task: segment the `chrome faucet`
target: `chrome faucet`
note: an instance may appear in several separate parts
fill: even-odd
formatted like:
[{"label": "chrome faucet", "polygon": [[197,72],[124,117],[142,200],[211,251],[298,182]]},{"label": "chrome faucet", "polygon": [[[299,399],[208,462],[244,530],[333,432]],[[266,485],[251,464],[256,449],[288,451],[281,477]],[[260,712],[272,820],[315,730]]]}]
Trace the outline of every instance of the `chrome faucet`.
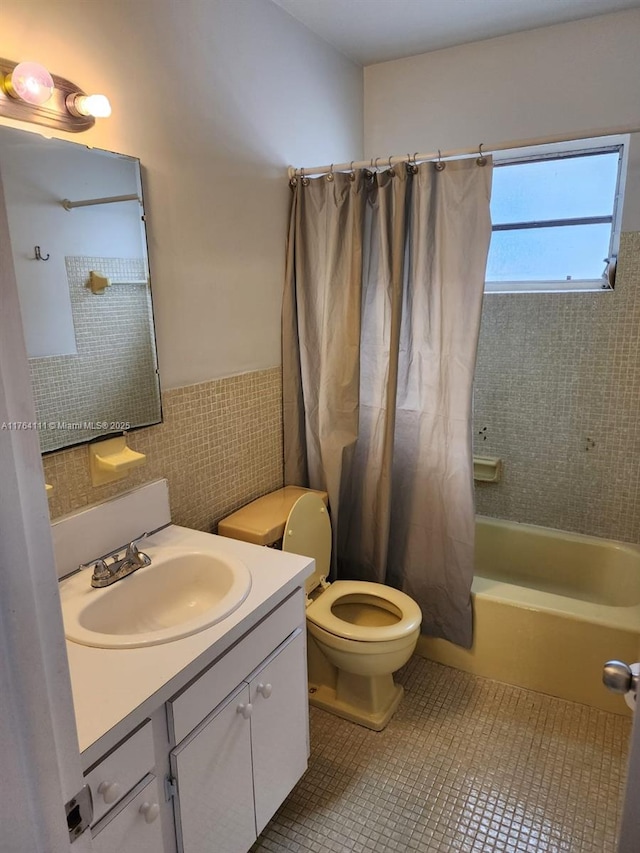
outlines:
[{"label": "chrome faucet", "polygon": [[91,586],[95,588],[104,588],[131,574],[141,567],[150,565],[151,561],[150,557],[138,549],[138,542],[147,537],[149,533],[144,533],[141,537],[129,543],[125,551],[124,556],[120,557],[123,546],[99,558],[79,567],[81,569],[92,568]]}]

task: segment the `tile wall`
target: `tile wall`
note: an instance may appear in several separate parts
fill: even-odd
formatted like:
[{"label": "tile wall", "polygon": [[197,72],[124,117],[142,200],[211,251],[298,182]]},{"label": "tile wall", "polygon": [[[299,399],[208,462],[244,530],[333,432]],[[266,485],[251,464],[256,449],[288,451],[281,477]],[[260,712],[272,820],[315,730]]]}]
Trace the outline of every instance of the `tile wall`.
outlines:
[{"label": "tile wall", "polygon": [[147,462],[122,481],[95,488],[90,482],[87,445],[48,454],[43,457],[46,482],[54,486],[49,502],[52,519],[82,507],[102,501],[147,482],[164,476],[169,480],[172,518],[176,524],[211,532],[219,520],[248,501],[283,485],[282,457],[281,369],[277,367],[166,391],[162,395],[164,423],[134,431],[128,435],[130,447],[147,455]]},{"label": "tile wall", "polygon": [[640,232],[622,234],[616,288],[612,293],[491,294],[484,299],[474,396],[474,454],[501,457],[504,466],[501,484],[476,484],[476,509],[481,514],[631,542],[640,543]]},{"label": "tile wall", "polygon": [[[138,427],[160,421],[160,402],[155,353],[153,321],[149,288],[146,283],[148,276],[146,261],[141,258],[104,258],[68,255],[65,259],[77,349],[77,354],[30,359],[30,370],[38,423],[56,425],[39,431],[41,450],[48,451],[95,438],[106,430],[81,428],[83,424],[109,422],[115,411],[120,420]],[[116,282],[100,294],[94,294],[87,286],[91,269],[97,271]],[[64,422],[75,424],[71,430],[61,427]]]}]

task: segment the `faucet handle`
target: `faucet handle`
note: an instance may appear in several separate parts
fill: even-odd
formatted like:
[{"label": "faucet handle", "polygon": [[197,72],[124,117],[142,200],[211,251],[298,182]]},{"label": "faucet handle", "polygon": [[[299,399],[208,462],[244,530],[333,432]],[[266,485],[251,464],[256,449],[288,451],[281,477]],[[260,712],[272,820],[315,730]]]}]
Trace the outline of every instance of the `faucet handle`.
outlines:
[{"label": "faucet handle", "polygon": [[137,543],[143,540],[150,534],[145,533],[144,534],[131,542],[127,547],[124,560],[134,562],[140,566],[147,566],[152,562],[149,556],[138,549]]},{"label": "faucet handle", "polygon": [[140,553],[138,547],[138,543],[142,541],[149,536],[149,532],[145,532],[139,537],[130,542],[126,549],[125,559],[134,558]]},{"label": "faucet handle", "polygon": [[87,564],[86,568],[92,567],[93,571],[91,581],[99,581],[110,577],[111,573],[104,559],[99,559]]}]

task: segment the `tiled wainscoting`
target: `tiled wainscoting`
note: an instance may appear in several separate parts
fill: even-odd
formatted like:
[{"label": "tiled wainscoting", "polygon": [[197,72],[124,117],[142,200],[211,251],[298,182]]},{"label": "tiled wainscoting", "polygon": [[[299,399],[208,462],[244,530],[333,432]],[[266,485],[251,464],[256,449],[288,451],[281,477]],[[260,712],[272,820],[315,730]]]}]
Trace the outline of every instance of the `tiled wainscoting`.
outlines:
[{"label": "tiled wainscoting", "polygon": [[500,457],[505,464],[501,484],[480,484],[476,489],[477,510],[482,514],[632,542],[640,542],[640,336],[640,232],[623,233],[614,292],[569,293],[489,294],[484,300],[474,394],[475,454]]},{"label": "tiled wainscoting", "polygon": [[464,673],[415,656],[398,677],[406,689],[405,699],[386,730],[378,734],[313,708],[310,768],[253,847],[255,853],[453,853],[614,853],[631,721],[620,716]]},{"label": "tiled wainscoting", "polygon": [[170,390],[162,394],[164,422],[160,425],[134,431],[128,434],[128,443],[135,450],[146,454],[147,462],[122,481],[95,488],[90,481],[87,445],[46,455],[44,459],[45,478],[54,488],[50,501],[51,518],[55,518],[84,506],[99,502],[158,478],[165,477],[169,480],[172,517],[175,523],[199,530],[211,531],[220,519],[246,502],[283,485],[282,455],[281,372],[279,367]]}]

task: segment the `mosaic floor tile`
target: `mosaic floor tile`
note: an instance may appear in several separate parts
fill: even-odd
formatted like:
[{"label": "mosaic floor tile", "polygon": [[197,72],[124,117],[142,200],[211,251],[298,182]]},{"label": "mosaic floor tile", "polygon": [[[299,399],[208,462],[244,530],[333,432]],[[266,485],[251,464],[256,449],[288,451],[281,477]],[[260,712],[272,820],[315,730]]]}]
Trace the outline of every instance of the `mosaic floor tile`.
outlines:
[{"label": "mosaic floor tile", "polygon": [[310,768],[252,848],[252,853],[386,853],[390,851],[441,853],[614,853],[624,783],[630,723],[628,718],[481,678],[415,657],[396,678],[406,687],[405,700],[385,731],[376,733],[312,708]]}]

